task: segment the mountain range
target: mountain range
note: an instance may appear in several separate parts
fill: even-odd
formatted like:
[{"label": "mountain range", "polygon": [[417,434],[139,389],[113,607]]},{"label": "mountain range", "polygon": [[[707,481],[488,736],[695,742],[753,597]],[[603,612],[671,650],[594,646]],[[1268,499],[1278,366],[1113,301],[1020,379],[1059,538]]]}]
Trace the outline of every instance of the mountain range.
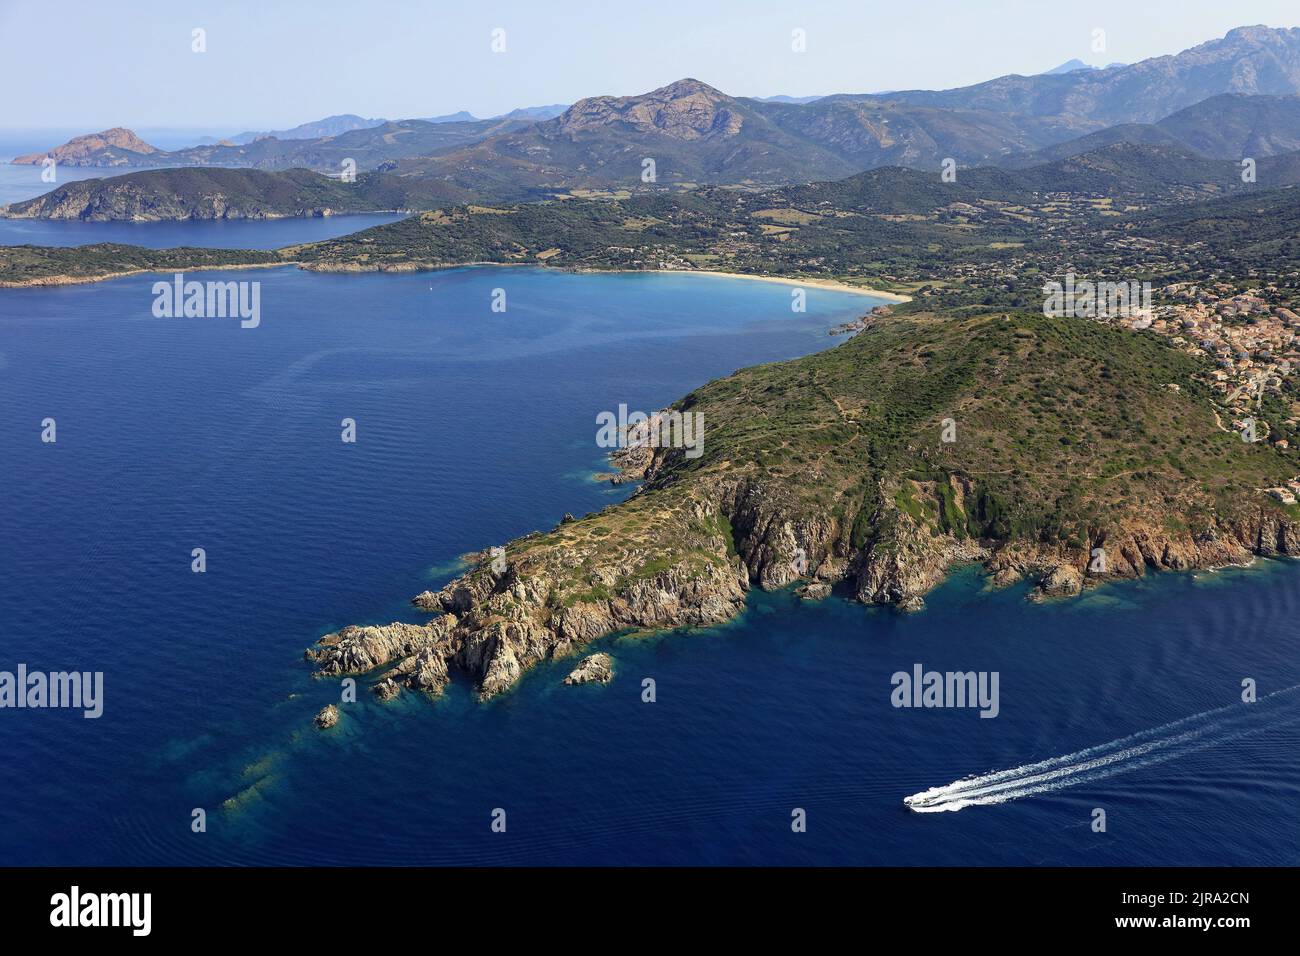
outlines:
[{"label": "mountain range", "polygon": [[1127,123],[1111,127],[1003,161],[1002,165],[1014,167],[1026,166],[1087,152],[1115,143],[1170,146],[1213,158],[1238,160],[1247,157],[1261,158],[1300,149],[1300,96],[1220,94],[1179,111],[1153,124]]},{"label": "mountain range", "polygon": [[[1146,205],[1217,196],[1243,188],[1238,164],[1202,157],[1178,145],[1117,143],[1016,170],[990,166],[963,169],[956,182],[946,183],[933,173],[899,166],[882,167],[826,182],[786,186],[781,194],[767,193],[768,200],[805,209],[828,203],[837,208],[888,216],[930,215],[957,202],[976,206],[989,201],[1017,206],[1041,196],[1110,197],[1117,203]],[[146,221],[324,215],[351,212],[435,209],[468,202],[479,196],[444,179],[366,172],[350,183],[302,169],[282,171],[212,168],[173,168],[67,183],[43,195],[0,208],[0,215],[10,218]],[[1259,180],[1275,187],[1300,182],[1299,151],[1259,160]],[[501,233],[505,245],[522,241]],[[732,191],[736,197],[754,194]]]},{"label": "mountain range", "polygon": [[[387,123],[389,120],[377,118],[368,119],[352,114],[341,114],[302,124],[287,130],[263,131],[247,131],[225,139],[205,142],[198,145],[210,145],[224,142],[235,145],[245,145],[259,139],[270,137],[283,140],[288,139],[317,139],[331,137],[355,130],[369,128]],[[462,114],[465,119],[473,119],[467,114]]]},{"label": "mountain range", "polygon": [[[76,139],[50,152],[60,164],[150,167],[211,166],[282,170],[300,167],[337,175],[347,159],[364,169],[439,182],[446,195],[494,201],[542,198],[575,190],[635,190],[715,184],[759,187],[843,178],[868,169],[897,165],[936,172],[947,159],[962,167],[997,165],[1022,170],[1123,142],[1215,159],[1263,158],[1300,149],[1300,29],[1244,27],[1178,54],[1099,69],[1069,64],[1037,76],[1010,75],[960,89],[759,99],[731,96],[691,77],[637,96],[594,96],[567,107],[537,107],[482,121],[466,114],[420,120],[373,121],[354,116],[334,117],[248,142],[211,144],[169,152],[156,149],[122,128]],[[40,163],[43,154],[28,154],[14,162]]]},{"label": "mountain range", "polygon": [[[197,145],[245,145],[259,139],[272,138],[283,140],[309,140],[330,138],[355,130],[368,129],[388,124],[393,121],[381,118],[365,118],[352,114],[343,114],[301,124],[290,129],[269,131],[248,131],[223,139],[205,139]],[[490,119],[535,121],[547,119],[560,114],[567,108],[567,104],[550,104],[539,106],[519,108]],[[481,123],[485,121],[464,110],[453,113],[421,118],[422,122],[434,124],[447,123]]]},{"label": "mountain range", "polygon": [[1124,123],[1153,123],[1170,114],[1221,93],[1288,95],[1300,93],[1300,28],[1285,29],[1251,26],[1234,29],[1222,37],[1173,55],[1152,58],[1127,66],[1103,70],[1074,70],[1066,73],[1031,76],[1010,75],[967,87],[942,91],[895,91],[886,95],[893,102],[944,108],[976,109],[1038,117],[1053,117],[1077,125],[1109,126]]}]

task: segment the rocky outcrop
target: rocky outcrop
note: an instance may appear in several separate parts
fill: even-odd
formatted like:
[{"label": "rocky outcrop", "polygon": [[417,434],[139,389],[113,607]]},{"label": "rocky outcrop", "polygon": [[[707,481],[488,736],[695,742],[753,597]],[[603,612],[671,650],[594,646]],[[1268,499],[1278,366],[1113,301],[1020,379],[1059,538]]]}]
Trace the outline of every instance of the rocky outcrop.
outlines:
[{"label": "rocky outcrop", "polygon": [[[440,614],[429,624],[347,628],[323,638],[307,656],[326,674],[360,673],[392,664],[380,677],[380,696],[394,694],[398,685],[439,694],[457,668],[474,679],[484,700],[508,689],[534,664],[568,655],[596,639],[624,630],[652,630],[717,625],[741,611],[751,583],[770,590],[798,582],[802,597],[825,598],[836,582],[847,580],[857,601],[915,611],[956,564],[981,563],[996,585],[1032,579],[1034,599],[1069,597],[1106,580],[1138,577],[1150,570],[1180,570],[1246,563],[1256,555],[1300,555],[1300,525],[1267,508],[1213,521],[1198,531],[1173,531],[1140,516],[1096,536],[1087,549],[1027,540],[978,540],[941,529],[896,507],[890,494],[873,518],[877,535],[855,550],[842,520],[808,510],[783,487],[744,478],[705,483],[683,499],[673,486],[634,496],[648,511],[645,522],[708,529],[698,541],[702,554],[688,548],[669,561],[651,545],[621,551],[606,538],[581,537],[594,516],[563,523],[549,535],[534,535],[506,547],[508,561],[493,561],[485,551],[480,566],[436,592],[424,592],[414,600],[420,608]],[[577,665],[565,683],[603,680],[607,655],[592,655]],[[927,486],[913,483],[913,492],[923,496]],[[593,555],[606,563],[592,569]]]},{"label": "rocky outcrop", "polygon": [[[305,654],[323,676],[364,673],[389,665],[379,680],[438,694],[449,682],[451,669],[463,672],[477,683],[480,697],[486,699],[511,687],[527,669],[542,661],[562,658],[595,639],[620,630],[651,630],[714,625],[730,620],[742,607],[750,576],[738,557],[730,554],[715,511],[696,503],[688,513],[691,523],[702,528],[701,548],[689,548],[669,557],[653,547],[636,543],[594,570],[584,564],[582,550],[549,548],[540,536],[514,543],[506,556],[482,554],[483,564],[436,592],[424,592],[414,600],[422,609],[441,613],[428,625],[393,624],[381,627],[350,627],[324,637]],[[587,519],[562,523],[561,529],[579,529]],[[586,578],[571,578],[585,568]]]},{"label": "rocky outcrop", "polygon": [[318,729],[328,729],[333,727],[338,723],[340,715],[337,705],[331,704],[324,707],[313,720]]},{"label": "rocky outcrop", "polygon": [[894,517],[892,534],[878,540],[860,556],[855,576],[854,593],[857,600],[870,604],[891,604],[907,610],[917,610],[924,605],[924,595],[940,583],[953,565],[983,560],[989,556],[989,548],[976,541],[958,538],[950,534],[932,535],[930,530],[907,514],[899,513]]},{"label": "rocky outcrop", "polygon": [[341,675],[365,673],[395,660],[411,658],[418,652],[434,645],[447,642],[457,619],[449,614],[426,625],[396,623],[385,626],[350,626],[320,638],[316,646],[305,653],[306,659],[317,664],[320,674]]},{"label": "rocky outcrop", "polygon": [[133,131],[121,127],[76,137],[62,145],[48,151],[21,155],[11,160],[14,165],[40,165],[47,156],[53,158],[58,164],[67,166],[130,165],[133,158],[159,152],[157,148],[139,138]]},{"label": "rocky outcrop", "polygon": [[731,107],[733,99],[694,79],[685,79],[643,95],[626,97],[600,96],[580,100],[552,122],[555,132],[566,137],[577,138],[590,133],[602,133],[613,127],[634,134],[651,134],[683,141],[736,136],[742,128],[744,117]]},{"label": "rocky outcrop", "polygon": [[822,581],[814,581],[812,582],[807,582],[796,589],[796,593],[803,599],[811,601],[816,601],[823,600],[831,595],[832,591],[832,587],[829,583]]},{"label": "rocky outcrop", "polygon": [[564,680],[565,685],[575,685],[594,682],[601,683],[609,683],[613,678],[613,658],[607,653],[597,653],[584,658],[570,673]]},{"label": "rocky outcrop", "polygon": [[349,627],[322,637],[315,647],[305,651],[305,659],[316,664],[319,674],[337,676],[368,673],[389,664],[394,665],[382,674],[373,691],[382,700],[389,700],[398,695],[401,686],[435,695],[441,694],[450,679],[447,664],[461,646],[456,630],[457,617],[445,614],[426,625],[396,623],[384,626]]},{"label": "rocky outcrop", "polygon": [[1038,594],[1044,597],[1054,597],[1071,596],[1079,594],[1083,590],[1084,577],[1082,572],[1077,568],[1068,564],[1060,564],[1052,567],[1041,579],[1038,586]]},{"label": "rocky outcrop", "polygon": [[1087,550],[1027,542],[1010,542],[999,547],[985,565],[995,585],[1002,586],[1027,577],[1036,583],[1030,597],[1037,600],[1073,596],[1104,582],[1142,577],[1149,571],[1182,571],[1249,564],[1257,557],[1300,556],[1300,524],[1264,507],[1217,519],[1195,532],[1188,530],[1170,532],[1163,521],[1138,518],[1095,537]]}]

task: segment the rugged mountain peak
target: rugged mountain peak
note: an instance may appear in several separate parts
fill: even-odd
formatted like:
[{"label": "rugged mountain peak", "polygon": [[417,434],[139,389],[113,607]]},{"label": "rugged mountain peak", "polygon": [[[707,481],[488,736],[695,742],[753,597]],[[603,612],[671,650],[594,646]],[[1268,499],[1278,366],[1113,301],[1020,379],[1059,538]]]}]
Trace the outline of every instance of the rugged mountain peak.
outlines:
[{"label": "rugged mountain peak", "polygon": [[144,154],[159,152],[157,148],[139,138],[131,129],[116,127],[102,132],[76,137],[53,150],[16,157],[13,164],[38,164],[48,155],[53,157],[57,162],[64,163],[82,159],[103,149],[112,148]]},{"label": "rugged mountain peak", "polygon": [[896,91],[887,99],[932,107],[978,109],[1040,117],[1065,119],[1076,127],[1153,122],[1217,94],[1228,92],[1283,95],[1300,93],[1300,29],[1253,26],[1234,29],[1224,36],[1177,53],[1103,70],[1081,70],[1030,77],[1008,75],[968,87],[939,91]]},{"label": "rugged mountain peak", "polygon": [[686,77],[646,94],[646,96],[661,96],[679,98],[703,94],[721,100],[730,100],[729,96],[708,84],[693,78]]},{"label": "rugged mountain peak", "polygon": [[[1223,37],[1205,42],[1180,53],[1139,62],[1128,69],[1138,76],[1148,76],[1153,72],[1164,72],[1172,66],[1186,84],[1194,84],[1199,99],[1203,99],[1216,92],[1263,93],[1279,94],[1300,92],[1300,28],[1271,28],[1261,24],[1232,29]],[[1219,91],[1212,88],[1214,83],[1221,85]]]},{"label": "rugged mountain peak", "polygon": [[1227,40],[1248,40],[1254,42],[1265,42],[1287,34],[1300,32],[1295,28],[1272,28],[1262,24],[1242,26],[1229,30],[1222,39]]},{"label": "rugged mountain peak", "polygon": [[638,133],[655,134],[686,141],[737,135],[744,123],[743,109],[737,101],[716,89],[695,79],[686,78],[645,94],[625,97],[601,96],[584,99],[575,104],[556,120],[558,133],[573,135],[597,131],[615,126]]}]

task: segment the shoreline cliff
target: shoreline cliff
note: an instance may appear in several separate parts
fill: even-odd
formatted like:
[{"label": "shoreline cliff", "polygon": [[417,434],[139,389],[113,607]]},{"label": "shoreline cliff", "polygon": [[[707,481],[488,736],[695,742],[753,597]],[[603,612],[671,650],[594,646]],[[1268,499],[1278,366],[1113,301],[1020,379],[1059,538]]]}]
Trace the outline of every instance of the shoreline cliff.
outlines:
[{"label": "shoreline cliff", "polygon": [[[979,563],[995,587],[1029,579],[1034,599],[1066,597],[1106,581],[1247,563],[1260,556],[1300,556],[1300,508],[1283,506],[1262,491],[1296,469],[1284,452],[1222,432],[1196,377],[1200,366],[1155,338],[1089,323],[1062,324],[1034,316],[880,318],[841,346],[794,361],[749,369],[699,389],[674,406],[674,412],[703,414],[710,424],[703,455],[694,459],[675,447],[627,448],[614,455],[620,479],[643,481],[628,500],[476,556],[476,567],[413,603],[436,616],[426,625],[348,628],[324,638],[306,654],[324,675],[379,673],[384,695],[400,686],[438,693],[457,669],[473,679],[483,700],[502,693],[539,662],[568,657],[610,633],[713,626],[743,611],[748,591],[797,585],[800,596],[818,600],[836,589],[864,603],[915,611],[956,566]],[[1058,402],[1079,415],[1051,418],[1017,396],[1021,387],[1047,383],[1074,400]],[[1105,352],[1111,376],[1103,390],[1095,386],[1092,351]],[[1136,435],[1171,449],[1162,461],[1134,449]],[[982,387],[989,378],[1001,380],[997,391]]]}]

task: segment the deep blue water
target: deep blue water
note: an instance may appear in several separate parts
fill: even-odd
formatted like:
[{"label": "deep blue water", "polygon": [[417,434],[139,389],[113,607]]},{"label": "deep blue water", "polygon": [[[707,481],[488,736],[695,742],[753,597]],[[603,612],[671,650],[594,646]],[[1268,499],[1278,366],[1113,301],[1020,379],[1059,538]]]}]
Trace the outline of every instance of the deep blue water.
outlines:
[{"label": "deep blue water", "polygon": [[[0,668],[104,670],[107,702],[99,721],[60,711],[0,711],[0,864],[323,863],[1279,864],[1300,862],[1300,733],[1291,694],[1201,720],[1184,753],[1164,731],[1149,757],[1119,761],[1128,772],[1096,780],[1068,771],[1060,789],[949,813],[911,813],[902,798],[971,774],[1023,766],[1236,703],[1243,676],[1257,679],[1261,695],[1300,684],[1300,566],[1273,561],[1245,571],[1165,576],[1107,587],[1079,601],[1034,606],[1019,588],[989,593],[976,573],[959,573],[912,616],[833,600],[806,606],[787,592],[754,595],[746,615],[714,631],[601,641],[616,658],[617,679],[606,687],[563,687],[570,661],[534,669],[512,693],[480,705],[462,680],[436,703],[409,694],[386,706],[363,693],[333,732],[315,732],[310,717],[338,695],[338,683],[311,679],[301,650],[342,624],[422,619],[405,602],[454,574],[458,555],[614,502],[627,492],[596,483],[595,415],[622,402],[648,411],[731,369],[827,347],[826,327],[862,312],[871,300],[811,289],[807,315],[792,315],[784,286],[688,276],[577,276],[529,270],[477,269],[409,276],[326,276],[279,269],[213,275],[263,282],[261,327],[242,330],[233,320],[153,319],[150,276],[85,286],[0,292],[0,429],[6,493],[0,507]],[[973,710],[902,710],[890,706],[890,674],[919,662],[932,669],[999,671],[1000,716],[981,720]],[[357,419],[358,443],[339,441],[340,418]],[[207,549],[208,573],[190,573],[191,548]],[[208,833],[190,832],[192,808],[208,809]],[[40,421],[57,419],[58,443],[40,443]],[[493,288],[507,289],[508,313],[489,311]],[[792,808],[808,811],[807,833],[790,832]],[[657,702],[641,703],[641,678],[657,680]],[[1108,832],[1091,832],[1092,808],[1107,809]],[[490,832],[491,811],[506,808],[508,832]]]},{"label": "deep blue water", "polygon": [[13,165],[10,161],[13,155],[29,152],[37,152],[47,146],[30,149],[15,148],[5,149],[6,144],[0,133],[0,205],[36,197],[49,191],[64,183],[108,176],[122,175],[140,170],[126,167],[114,169],[109,168],[60,166],[56,169],[56,183],[47,183],[42,180],[43,167],[30,165]]}]

